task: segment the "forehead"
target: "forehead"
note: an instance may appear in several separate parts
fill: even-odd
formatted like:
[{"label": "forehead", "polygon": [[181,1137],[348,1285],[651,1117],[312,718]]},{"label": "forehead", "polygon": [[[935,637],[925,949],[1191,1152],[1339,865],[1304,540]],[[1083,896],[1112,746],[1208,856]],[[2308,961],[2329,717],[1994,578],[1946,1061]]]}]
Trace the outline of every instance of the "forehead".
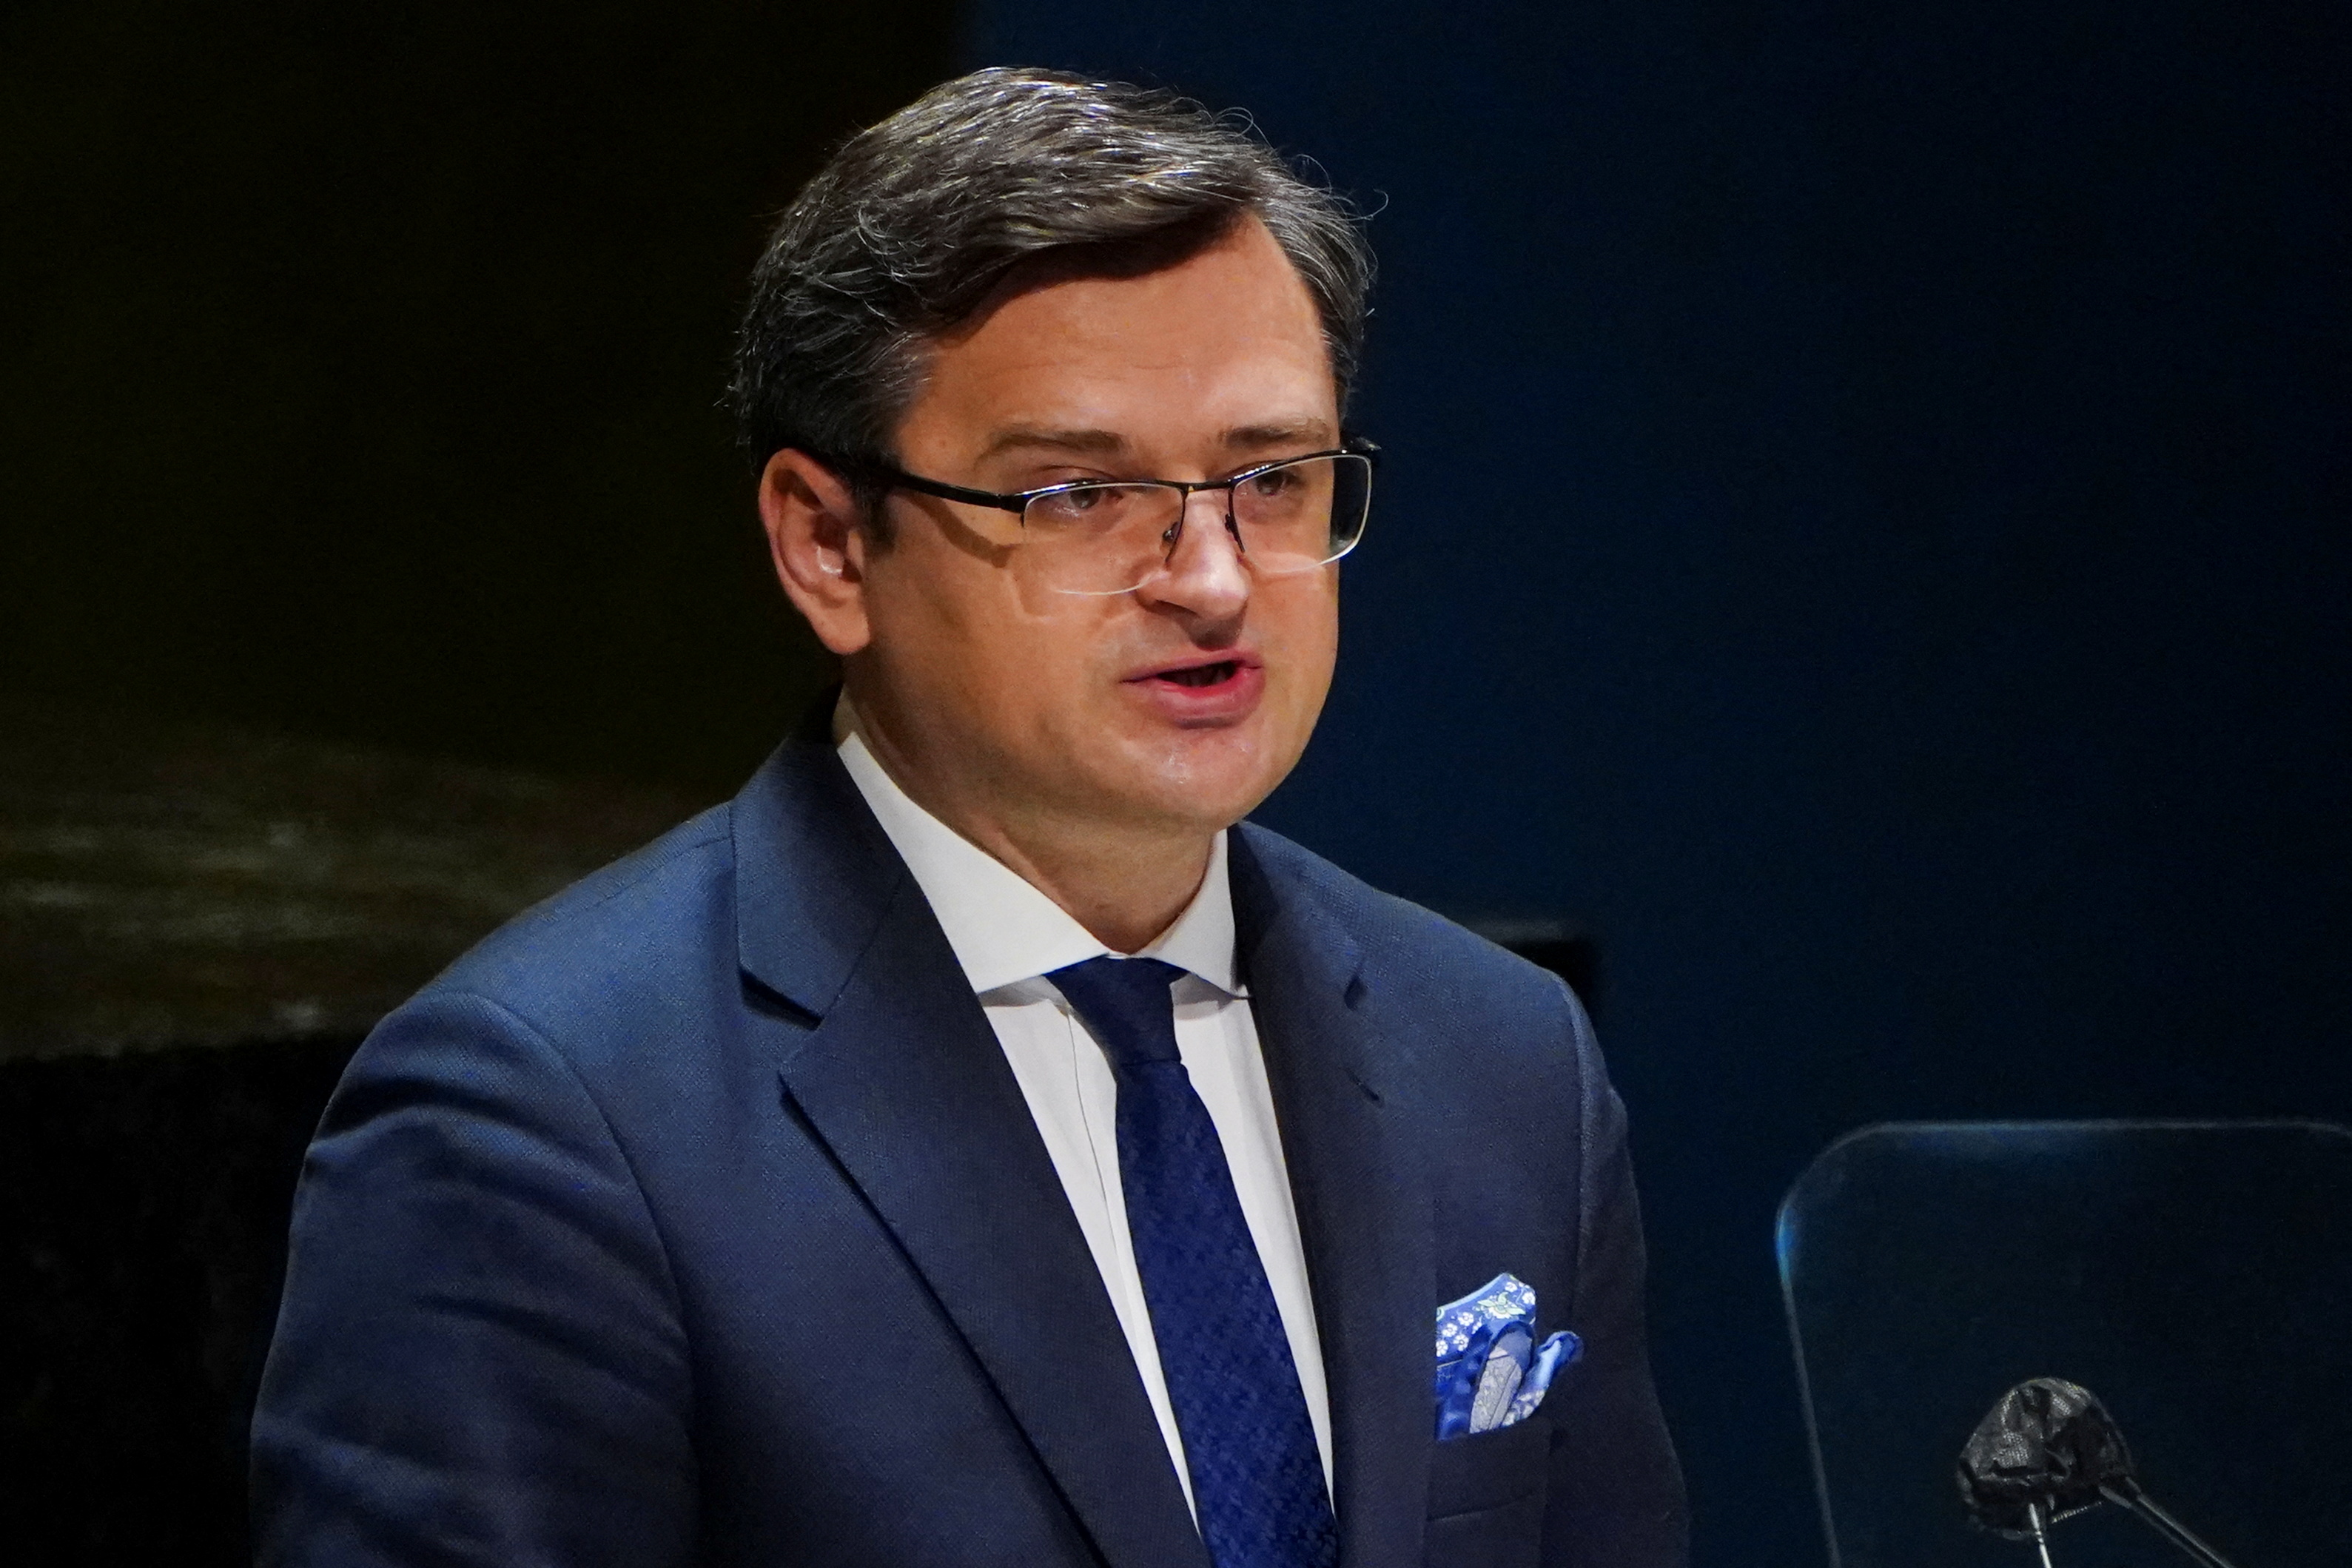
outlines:
[{"label": "forehead", "polygon": [[1109,275],[1051,267],[1014,278],[978,314],[933,343],[922,388],[908,411],[904,433],[929,446],[944,440],[973,456],[1008,428],[1110,431],[1138,447],[1185,442],[1212,430],[1317,425],[1337,440],[1336,394],[1319,314],[1302,279],[1264,225],[1252,217],[1168,265]]}]

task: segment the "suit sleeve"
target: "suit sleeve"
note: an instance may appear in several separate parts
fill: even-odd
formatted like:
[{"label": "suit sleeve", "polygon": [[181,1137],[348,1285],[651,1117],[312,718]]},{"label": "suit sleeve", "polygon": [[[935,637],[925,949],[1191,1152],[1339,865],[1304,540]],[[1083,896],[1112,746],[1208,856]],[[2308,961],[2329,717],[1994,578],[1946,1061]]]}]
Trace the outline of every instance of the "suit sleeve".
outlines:
[{"label": "suit sleeve", "polygon": [[482,998],[431,993],[393,1014],[362,1049],[331,1101],[306,1162],[295,1208],[285,1293],[255,1416],[252,1449],[257,1557],[261,1565],[534,1565],[652,1567],[686,1561],[693,1547],[695,1492],[688,1364],[677,1296],[659,1237],[619,1143],[571,1065],[523,1020]]},{"label": "suit sleeve", "polygon": [[1651,1377],[1644,1325],[1645,1254],[1622,1103],[1610,1082],[1589,1022],[1572,997],[1568,998],[1581,1095],[1580,1214],[1575,1298],[1570,1322],[1586,1343],[1586,1359],[1566,1375],[1551,1398],[1567,1397],[1554,1417],[1561,1436],[1554,1447],[1543,1562],[1579,1568],[1679,1568],[1688,1560],[1687,1513],[1682,1476]]}]

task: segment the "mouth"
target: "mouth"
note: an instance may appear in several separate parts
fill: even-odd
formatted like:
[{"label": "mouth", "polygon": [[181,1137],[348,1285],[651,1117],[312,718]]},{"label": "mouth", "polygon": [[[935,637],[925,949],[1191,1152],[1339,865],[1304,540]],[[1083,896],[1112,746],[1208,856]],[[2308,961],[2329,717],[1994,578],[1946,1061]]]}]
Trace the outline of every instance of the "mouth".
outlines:
[{"label": "mouth", "polygon": [[1220,662],[1158,673],[1150,678],[1169,681],[1178,685],[1194,688],[1204,688],[1221,685],[1236,677],[1241,667],[1238,660],[1227,660]]},{"label": "mouth", "polygon": [[1196,692],[1207,692],[1236,683],[1260,667],[1257,660],[1246,654],[1239,653],[1226,657],[1209,659],[1148,671],[1132,678],[1139,684],[1171,685]]},{"label": "mouth", "polygon": [[1245,648],[1223,655],[1198,656],[1185,663],[1142,670],[1129,677],[1126,684],[1160,717],[1186,727],[1226,726],[1242,721],[1256,709],[1265,689],[1265,672],[1262,661]]}]

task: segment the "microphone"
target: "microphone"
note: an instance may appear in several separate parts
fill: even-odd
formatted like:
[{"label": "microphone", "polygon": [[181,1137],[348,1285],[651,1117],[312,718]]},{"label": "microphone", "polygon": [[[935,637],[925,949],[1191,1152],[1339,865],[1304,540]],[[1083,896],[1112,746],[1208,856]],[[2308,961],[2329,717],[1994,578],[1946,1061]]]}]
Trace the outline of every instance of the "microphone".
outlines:
[{"label": "microphone", "polygon": [[2233,1568],[2230,1563],[2156,1503],[2140,1486],[2132,1457],[2114,1419],[2097,1397],[2078,1385],[2054,1378],[2033,1378],[2007,1391],[1970,1435],[1961,1452],[1956,1477],[1965,1506],[1976,1525],[2009,1539],[2033,1542],[2044,1568],[2053,1568],[2046,1535],[2047,1526],[2109,1500],[2134,1515],[2205,1568]]}]

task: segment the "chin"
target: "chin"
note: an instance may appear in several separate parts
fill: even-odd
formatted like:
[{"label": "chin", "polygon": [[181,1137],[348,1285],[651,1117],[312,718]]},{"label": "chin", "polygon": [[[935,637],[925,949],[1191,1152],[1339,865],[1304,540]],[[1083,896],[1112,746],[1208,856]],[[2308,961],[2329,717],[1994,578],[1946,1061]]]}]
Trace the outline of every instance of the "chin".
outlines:
[{"label": "chin", "polygon": [[1135,760],[1142,763],[1134,795],[1150,803],[1156,815],[1221,830],[1246,815],[1283,779],[1298,754],[1289,747],[1271,757],[1260,738],[1222,731],[1192,733],[1173,746],[1164,744]]}]

